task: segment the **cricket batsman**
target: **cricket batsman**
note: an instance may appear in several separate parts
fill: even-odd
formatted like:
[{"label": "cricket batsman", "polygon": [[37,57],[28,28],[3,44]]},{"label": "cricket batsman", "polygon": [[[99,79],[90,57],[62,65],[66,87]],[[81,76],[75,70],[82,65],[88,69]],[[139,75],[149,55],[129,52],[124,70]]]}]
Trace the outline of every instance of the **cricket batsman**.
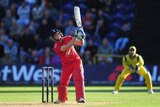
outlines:
[{"label": "cricket batsman", "polygon": [[120,75],[118,77],[115,84],[115,88],[113,92],[113,94],[118,94],[118,92],[124,81],[127,77],[129,75],[132,73],[136,73],[144,77],[146,86],[147,86],[148,93],[150,94],[154,94],[153,90],[152,89],[152,80],[150,74],[145,68],[143,65],[144,65],[144,61],[142,57],[141,56],[141,55],[136,54],[136,47],[134,46],[130,46],[129,49],[129,54],[127,54],[127,55],[123,57],[122,61],[124,68]]},{"label": "cricket batsman", "polygon": [[85,34],[82,28],[77,28],[75,31],[74,37],[69,35],[63,36],[62,32],[61,31],[57,29],[53,29],[50,34],[50,38],[53,42],[54,40],[54,47],[53,49],[55,52],[60,58],[62,62],[62,71],[60,79],[60,82],[58,86],[57,85],[58,97],[58,101],[57,99],[54,103],[56,104],[63,103],[68,100],[68,90],[67,88],[69,84],[71,78],[73,75],[74,84],[75,82],[76,99],[77,103],[85,103],[85,99],[84,82],[84,71],[82,61],[78,54],[77,53],[74,47],[74,45],[82,46],[84,43]]}]

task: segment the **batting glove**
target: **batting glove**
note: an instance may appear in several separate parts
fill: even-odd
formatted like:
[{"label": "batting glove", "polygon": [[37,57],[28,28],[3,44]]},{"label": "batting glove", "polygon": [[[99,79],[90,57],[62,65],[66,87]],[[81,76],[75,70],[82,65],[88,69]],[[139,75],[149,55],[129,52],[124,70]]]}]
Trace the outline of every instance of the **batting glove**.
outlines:
[{"label": "batting glove", "polygon": [[80,40],[85,39],[86,36],[84,31],[83,28],[76,28],[74,34],[75,37]]}]

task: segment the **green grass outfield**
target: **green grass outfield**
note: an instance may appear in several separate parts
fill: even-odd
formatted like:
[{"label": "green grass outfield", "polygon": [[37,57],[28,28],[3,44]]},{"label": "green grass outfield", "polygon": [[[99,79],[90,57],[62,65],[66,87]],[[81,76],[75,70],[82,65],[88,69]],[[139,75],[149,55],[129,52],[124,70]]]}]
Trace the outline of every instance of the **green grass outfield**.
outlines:
[{"label": "green grass outfield", "polygon": [[[86,103],[84,104],[77,104],[75,101],[75,94],[74,87],[69,87],[69,100],[67,103],[58,105],[56,104],[42,104],[41,101],[41,87],[39,86],[0,86],[0,107],[46,107],[44,106],[49,107],[160,107],[160,86],[154,87],[154,92],[156,93],[152,95],[147,93],[146,88],[147,87],[137,86],[133,86],[129,87],[123,86],[121,89],[121,90],[118,95],[113,95],[112,93],[113,87],[103,86],[87,86],[85,87],[86,93]],[[54,89],[54,100],[56,100],[57,96],[56,86]]]}]

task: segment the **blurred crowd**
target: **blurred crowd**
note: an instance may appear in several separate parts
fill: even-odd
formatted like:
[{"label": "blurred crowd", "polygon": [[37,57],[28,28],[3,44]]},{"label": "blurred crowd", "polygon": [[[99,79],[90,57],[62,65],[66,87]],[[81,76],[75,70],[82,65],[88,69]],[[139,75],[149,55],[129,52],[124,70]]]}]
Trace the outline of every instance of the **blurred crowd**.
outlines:
[{"label": "blurred crowd", "polygon": [[[53,43],[49,40],[48,35],[51,29],[56,28],[61,30],[64,35],[73,35],[76,28],[74,19],[73,10],[74,5],[78,5],[80,7],[83,26],[86,33],[86,44],[82,47],[76,47],[79,54],[82,58],[84,63],[89,64],[93,64],[93,57],[97,54],[119,54],[125,49],[127,44],[129,40],[130,33],[133,27],[135,15],[135,0],[0,0],[0,45],[4,47],[5,56],[0,59],[0,64],[24,64],[28,63],[39,64],[57,64],[61,63],[60,59],[56,56],[52,49]],[[112,57],[106,57],[100,56],[96,59],[98,63],[112,63],[113,61]]]}]

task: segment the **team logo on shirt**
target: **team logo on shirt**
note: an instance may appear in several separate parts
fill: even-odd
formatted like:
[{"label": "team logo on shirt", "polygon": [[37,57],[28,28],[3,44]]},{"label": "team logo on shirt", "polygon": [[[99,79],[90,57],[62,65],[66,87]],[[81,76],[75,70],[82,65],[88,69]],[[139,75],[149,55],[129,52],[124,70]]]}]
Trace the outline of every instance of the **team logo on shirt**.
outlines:
[{"label": "team logo on shirt", "polygon": [[66,51],[66,56],[69,56],[71,52],[71,50],[67,50],[69,51]]}]

